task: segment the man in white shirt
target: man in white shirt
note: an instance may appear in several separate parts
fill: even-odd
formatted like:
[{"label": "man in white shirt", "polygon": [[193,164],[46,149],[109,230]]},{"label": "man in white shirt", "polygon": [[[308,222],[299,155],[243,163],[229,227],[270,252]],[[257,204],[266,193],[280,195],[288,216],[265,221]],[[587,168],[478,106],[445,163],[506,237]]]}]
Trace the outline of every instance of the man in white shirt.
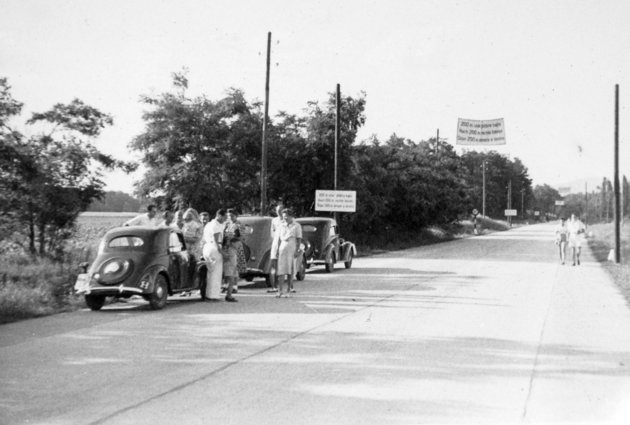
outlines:
[{"label": "man in white shirt", "polygon": [[580,265],[581,242],[585,229],[584,225],[575,214],[571,214],[571,217],[567,224],[569,248],[573,249],[572,250],[573,266]]},{"label": "man in white shirt", "polygon": [[[271,241],[275,240],[276,234],[280,227],[283,222],[282,211],[284,207],[282,203],[279,203],[276,207],[276,217],[274,217],[271,223]],[[270,280],[272,286],[266,291],[270,293],[277,292],[277,278],[276,274],[277,264],[277,259],[271,259],[270,273],[274,273]]]},{"label": "man in white shirt", "polygon": [[160,221],[157,216],[157,211],[155,205],[147,205],[147,213],[141,214],[126,222],[123,226],[138,226],[159,227]]},{"label": "man in white shirt", "polygon": [[220,297],[223,271],[222,241],[227,217],[227,213],[225,209],[219,209],[216,214],[215,218],[204,227],[202,243],[203,247],[203,256],[208,264],[207,282],[205,294],[203,298],[212,301],[218,301]]}]

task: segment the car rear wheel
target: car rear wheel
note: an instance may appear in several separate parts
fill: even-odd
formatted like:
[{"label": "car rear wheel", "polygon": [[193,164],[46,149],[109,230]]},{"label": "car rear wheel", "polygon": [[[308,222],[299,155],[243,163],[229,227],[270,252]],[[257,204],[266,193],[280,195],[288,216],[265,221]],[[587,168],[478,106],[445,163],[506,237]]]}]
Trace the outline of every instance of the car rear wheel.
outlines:
[{"label": "car rear wheel", "polygon": [[91,310],[96,311],[100,310],[103,306],[105,302],[105,296],[101,295],[97,295],[89,294],[90,295],[85,295],[85,300],[86,304]]},{"label": "car rear wheel", "polygon": [[158,274],[156,278],[154,292],[150,295],[149,301],[151,308],[156,310],[161,309],[166,305],[168,294],[168,286],[166,278],[162,274]]},{"label": "car rear wheel", "polygon": [[348,256],[347,261],[344,262],[345,267],[346,269],[350,269],[352,265],[353,257],[353,253],[351,249],[348,253]]},{"label": "car rear wheel", "polygon": [[335,253],[332,253],[331,256],[331,261],[326,263],[325,266],[325,268],[326,272],[331,273],[334,269],[336,258]]}]

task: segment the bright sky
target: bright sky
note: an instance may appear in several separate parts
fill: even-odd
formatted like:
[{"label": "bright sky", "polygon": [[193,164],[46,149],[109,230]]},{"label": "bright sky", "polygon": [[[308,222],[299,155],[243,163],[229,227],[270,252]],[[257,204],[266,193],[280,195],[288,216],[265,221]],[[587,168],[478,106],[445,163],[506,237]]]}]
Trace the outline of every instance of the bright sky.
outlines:
[{"label": "bright sky", "polygon": [[[507,144],[495,150],[523,160],[536,184],[564,185],[575,180],[613,178],[614,86],[620,84],[621,170],[630,177],[630,149],[627,144],[630,127],[630,0],[561,1],[557,0],[502,1],[404,0],[233,1],[197,0],[0,0],[0,76],[7,76],[15,98],[25,103],[25,117],[76,97],[114,116],[114,124],[96,143],[103,150],[126,160],[135,156],[126,148],[129,141],[143,130],[141,94],[157,94],[171,89],[171,73],[187,67],[191,94],[204,94],[217,101],[231,87],[243,89],[248,100],[264,100],[265,66],[267,33],[272,32],[270,114],[281,110],[299,114],[309,100],[324,100],[339,82],[343,95],[367,94],[366,124],[359,134],[359,141],[375,134],[383,141],[393,133],[419,142],[437,134],[454,144],[457,119],[505,119]],[[132,182],[138,175],[108,174],[108,189],[132,192]]]}]

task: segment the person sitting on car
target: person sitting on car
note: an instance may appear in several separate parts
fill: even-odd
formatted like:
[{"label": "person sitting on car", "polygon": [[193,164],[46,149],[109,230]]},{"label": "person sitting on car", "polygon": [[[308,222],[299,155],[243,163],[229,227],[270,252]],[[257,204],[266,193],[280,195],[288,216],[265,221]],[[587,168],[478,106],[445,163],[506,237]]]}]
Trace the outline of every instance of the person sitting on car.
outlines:
[{"label": "person sitting on car", "polygon": [[138,226],[159,227],[160,221],[157,216],[157,210],[155,205],[152,204],[147,206],[147,213],[141,214],[126,222],[123,226]]}]

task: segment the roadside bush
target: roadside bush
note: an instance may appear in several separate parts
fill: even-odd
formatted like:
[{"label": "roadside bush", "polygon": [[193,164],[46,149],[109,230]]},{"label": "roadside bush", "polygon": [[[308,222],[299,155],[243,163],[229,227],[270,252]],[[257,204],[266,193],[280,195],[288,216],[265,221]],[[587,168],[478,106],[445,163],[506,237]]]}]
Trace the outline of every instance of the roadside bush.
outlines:
[{"label": "roadside bush", "polygon": [[72,310],[81,304],[82,300],[73,294],[72,290],[78,271],[78,263],[71,260],[67,262],[57,262],[47,259],[23,256],[8,256],[0,260],[0,319],[0,324],[25,318],[41,316],[63,311]]}]

